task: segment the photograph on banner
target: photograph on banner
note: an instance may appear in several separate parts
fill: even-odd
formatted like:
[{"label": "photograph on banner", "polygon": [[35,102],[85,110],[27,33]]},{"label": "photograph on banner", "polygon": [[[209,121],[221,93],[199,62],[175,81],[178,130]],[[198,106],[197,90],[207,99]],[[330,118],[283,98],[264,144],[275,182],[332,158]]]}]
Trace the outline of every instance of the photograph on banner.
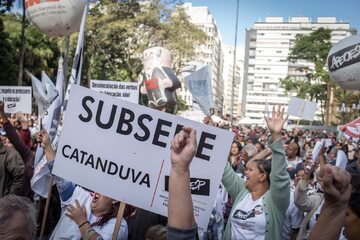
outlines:
[{"label": "photograph on banner", "polygon": [[160,111],[108,96],[80,86],[73,86],[69,100],[66,118],[62,127],[62,131],[55,162],[53,173],[84,187],[140,208],[166,216],[168,200],[168,181],[171,165],[170,155],[171,151],[170,144],[173,137],[184,126],[195,128],[197,132],[197,152],[190,166],[192,196],[196,221],[200,229],[205,230],[208,224],[232,141],[233,137],[231,132],[186,119]]},{"label": "photograph on banner", "polygon": [[290,116],[294,116],[304,120],[313,121],[314,119],[315,113],[317,109],[317,103],[315,102],[309,101],[295,97],[291,96],[293,97],[290,97],[290,100],[288,108],[288,113]]},{"label": "photograph on banner", "polygon": [[0,89],[1,99],[4,103],[5,107],[4,109],[5,113],[15,113],[19,112],[31,114],[32,112],[32,94],[31,87],[8,86],[0,86]]},{"label": "photograph on banner", "polygon": [[139,87],[137,82],[122,82],[118,81],[98,80],[91,80],[90,85],[90,89],[106,94],[112,96],[134,103],[138,103],[139,99]]}]

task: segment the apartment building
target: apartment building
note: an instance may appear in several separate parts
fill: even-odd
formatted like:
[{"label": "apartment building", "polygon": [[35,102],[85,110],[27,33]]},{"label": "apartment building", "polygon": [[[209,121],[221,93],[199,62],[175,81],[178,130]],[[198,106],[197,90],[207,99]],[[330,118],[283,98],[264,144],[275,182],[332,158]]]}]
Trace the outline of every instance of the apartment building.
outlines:
[{"label": "apartment building", "polygon": [[[241,110],[242,91],[241,90],[243,85],[243,81],[242,76],[243,78],[244,60],[244,45],[238,46],[236,50],[236,54],[235,69],[234,68],[234,60],[235,50],[234,46],[228,45],[224,45],[223,50],[224,55],[223,72],[224,89],[223,100],[223,106],[222,110],[223,116],[230,116],[232,110],[234,119],[240,118]],[[235,73],[235,79],[234,76],[234,71]],[[231,98],[233,94],[233,99]]]},{"label": "apartment building", "polygon": [[244,84],[242,100],[243,107],[242,110],[242,116],[250,117],[255,120],[259,120],[264,117],[265,101],[272,105],[281,105],[287,107],[289,101],[289,97],[285,95],[284,89],[280,87],[279,81],[290,75],[300,79],[306,77],[306,72],[298,69],[314,68],[307,62],[290,63],[287,59],[291,50],[295,43],[295,36],[298,34],[308,34],[320,28],[330,29],[332,31],[331,36],[331,42],[335,43],[353,33],[348,22],[337,21],[336,17],[319,17],[314,21],[308,17],[290,17],[287,22],[281,17],[268,17],[263,21],[256,22],[252,28],[246,29],[244,75]]},{"label": "apartment building", "polygon": [[[185,11],[189,17],[190,22],[194,24],[203,29],[207,36],[206,42],[202,45],[196,46],[196,56],[194,61],[210,66],[211,70],[211,82],[212,88],[213,98],[215,105],[215,111],[219,114],[222,108],[223,96],[223,85],[222,72],[223,64],[222,41],[220,33],[217,26],[214,18],[209,11],[208,7],[204,6],[194,6],[190,3],[184,3],[183,7]],[[185,87],[183,87],[180,92],[180,97],[181,95],[191,107],[192,97],[187,91]]]}]

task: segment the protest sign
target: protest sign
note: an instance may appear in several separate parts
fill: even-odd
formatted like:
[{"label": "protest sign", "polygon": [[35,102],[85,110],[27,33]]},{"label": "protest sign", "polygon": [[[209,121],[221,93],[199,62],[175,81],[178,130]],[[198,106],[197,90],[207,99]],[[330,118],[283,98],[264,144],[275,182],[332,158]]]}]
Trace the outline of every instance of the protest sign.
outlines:
[{"label": "protest sign", "polygon": [[288,113],[289,115],[298,117],[301,119],[312,121],[313,121],[317,107],[317,106],[316,102],[307,101],[299,98],[293,97],[292,98],[291,96],[290,101],[288,108]]},{"label": "protest sign", "polygon": [[138,83],[136,82],[125,82],[113,81],[95,80],[91,80],[90,89],[112,96],[135,103],[138,103],[139,97]]},{"label": "protest sign", "polygon": [[0,86],[1,99],[4,103],[5,107],[4,109],[5,113],[16,113],[18,112],[27,113],[31,114],[32,106],[32,95],[31,87],[8,86]]},{"label": "protest sign", "polygon": [[166,216],[168,201],[168,178],[171,166],[170,155],[170,143],[175,133],[181,130],[182,126],[188,126],[197,129],[197,152],[190,166],[192,196],[196,221],[201,230],[205,230],[208,224],[233,137],[231,132],[185,119],[163,112],[108,96],[79,86],[73,86],[69,100],[67,111],[67,117],[64,122],[55,162],[53,173],[91,190],[97,191],[105,195],[132,205]]}]

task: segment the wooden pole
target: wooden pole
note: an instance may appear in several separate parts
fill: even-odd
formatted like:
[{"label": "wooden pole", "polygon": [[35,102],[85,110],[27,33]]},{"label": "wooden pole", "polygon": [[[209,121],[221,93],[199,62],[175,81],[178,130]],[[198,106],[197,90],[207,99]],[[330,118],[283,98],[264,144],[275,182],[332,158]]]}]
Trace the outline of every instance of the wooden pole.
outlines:
[{"label": "wooden pole", "polygon": [[126,204],[122,202],[120,202],[120,206],[118,212],[116,222],[113,233],[112,238],[112,240],[116,240],[118,239],[118,235],[120,227],[124,212]]},{"label": "wooden pole", "polygon": [[46,201],[45,210],[44,208],[44,213],[42,221],[40,236],[40,240],[42,240],[44,236],[44,233],[46,225],[46,221],[48,214],[49,207],[50,203],[50,200],[52,195],[53,177],[51,174],[48,188],[48,195]]}]

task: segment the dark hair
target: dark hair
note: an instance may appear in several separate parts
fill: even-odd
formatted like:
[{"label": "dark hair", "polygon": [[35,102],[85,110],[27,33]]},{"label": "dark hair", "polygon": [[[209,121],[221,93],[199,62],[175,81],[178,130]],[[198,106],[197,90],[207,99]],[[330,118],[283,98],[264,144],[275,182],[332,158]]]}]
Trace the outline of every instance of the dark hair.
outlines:
[{"label": "dark hair", "polygon": [[115,202],[117,203],[112,204],[112,210],[102,216],[95,222],[92,224],[90,225],[93,226],[102,226],[107,223],[110,219],[118,217],[117,216],[118,211],[120,204],[120,202]]},{"label": "dark hair", "polygon": [[261,150],[262,150],[266,149],[265,148],[264,144],[260,143],[262,142],[258,142],[254,145],[259,144],[261,148]]},{"label": "dark hair", "polygon": [[148,240],[166,240],[167,238],[167,228],[164,226],[160,224],[153,226],[149,228],[145,236],[145,239]]},{"label": "dark hair", "polygon": [[356,214],[359,219],[360,217],[360,192],[354,192],[353,194],[352,192],[348,205],[355,214]]},{"label": "dark hair", "polygon": [[357,192],[360,193],[360,174],[355,174],[351,176],[351,180],[350,184],[351,182],[353,192]]},{"label": "dark hair", "polygon": [[260,173],[266,173],[267,175],[267,180],[270,185],[270,176],[269,178],[271,171],[271,160],[258,159],[256,160],[251,161],[257,164],[257,167]]},{"label": "dark hair", "polygon": [[0,228],[2,229],[6,228],[6,224],[18,213],[22,214],[26,218],[27,228],[27,233],[30,239],[35,238],[36,234],[36,210],[34,204],[30,200],[25,197],[23,197],[11,194],[12,195],[7,195],[1,198],[0,199]]},{"label": "dark hair", "polygon": [[242,149],[242,146],[240,142],[235,140],[231,143],[234,144],[234,142],[237,146],[239,150],[239,153]]}]

